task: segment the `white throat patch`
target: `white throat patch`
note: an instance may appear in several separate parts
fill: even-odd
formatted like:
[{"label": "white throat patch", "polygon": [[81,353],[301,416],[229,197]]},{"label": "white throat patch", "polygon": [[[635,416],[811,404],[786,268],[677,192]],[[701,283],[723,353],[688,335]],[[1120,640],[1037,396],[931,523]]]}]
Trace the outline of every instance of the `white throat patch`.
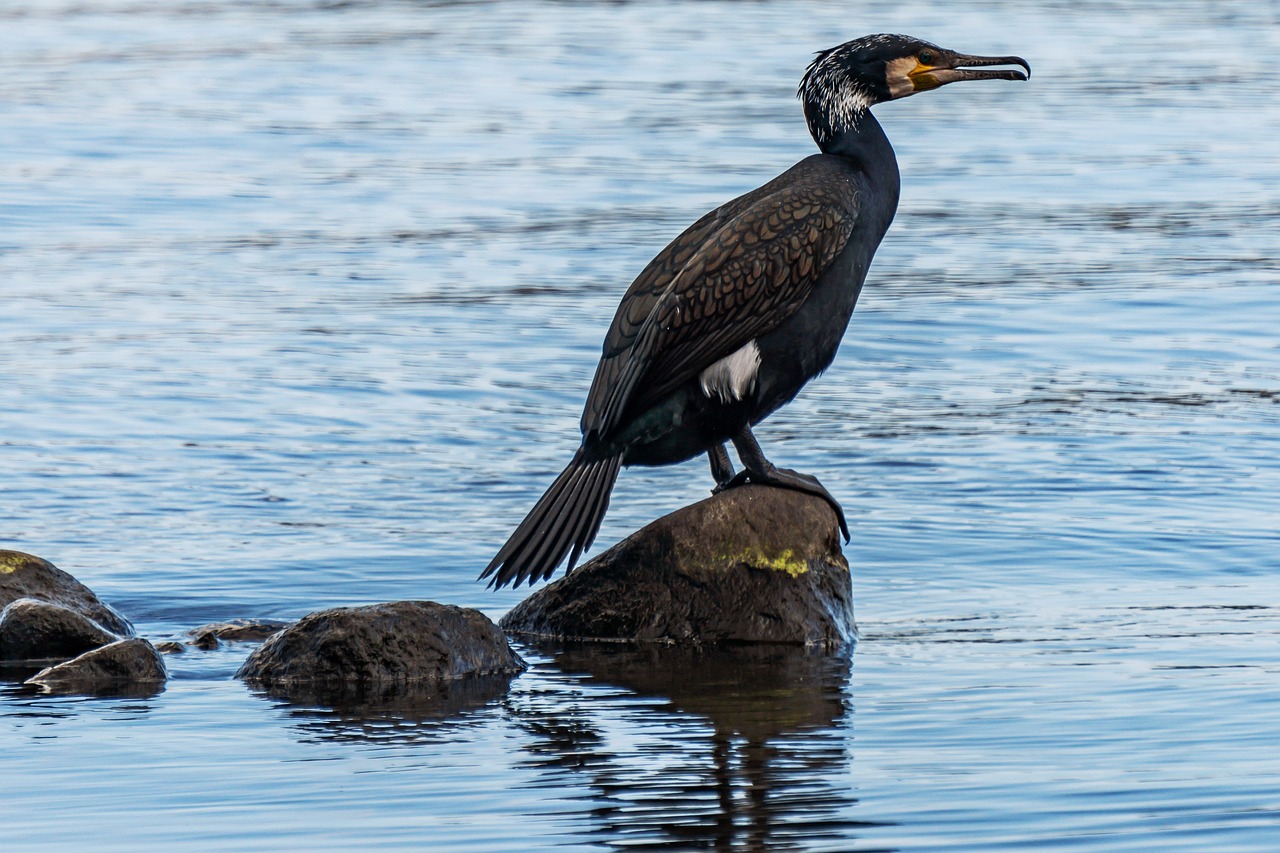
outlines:
[{"label": "white throat patch", "polygon": [[752,340],[736,351],[712,364],[700,374],[699,380],[702,391],[710,398],[717,398],[723,403],[741,400],[754,389],[759,368],[761,364],[761,356],[756,342]]}]

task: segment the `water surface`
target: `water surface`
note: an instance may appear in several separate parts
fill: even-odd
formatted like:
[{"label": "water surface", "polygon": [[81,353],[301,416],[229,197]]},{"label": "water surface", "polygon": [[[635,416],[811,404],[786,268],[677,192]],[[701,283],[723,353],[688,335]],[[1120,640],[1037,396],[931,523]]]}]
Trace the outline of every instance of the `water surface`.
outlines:
[{"label": "water surface", "polygon": [[[847,658],[768,650],[751,656],[523,647],[533,668],[513,681],[380,709],[259,696],[231,678],[249,646],[172,657],[165,691],[136,699],[47,698],[0,681],[0,822],[13,849],[607,849],[656,846],[746,850],[1273,849],[1280,819],[1280,654],[1280,352],[1275,220],[1280,213],[1280,115],[1267,74],[1280,45],[1280,12],[1270,3],[802,3],[383,3],[20,0],[0,8],[0,388],[0,546],[36,553],[73,572],[157,640],[222,617],[295,618],[322,607],[421,597],[505,613],[524,591],[488,592],[473,578],[574,449],[579,409],[617,296],[655,250],[703,211],[770,178],[813,150],[792,92],[813,51],[870,31],[909,32],[964,51],[1027,56],[1034,80],[955,87],[877,108],[903,168],[903,200],[835,366],[758,431],[773,460],[818,475],[846,506],[862,641]],[[708,491],[704,462],[623,473],[596,550]]]}]

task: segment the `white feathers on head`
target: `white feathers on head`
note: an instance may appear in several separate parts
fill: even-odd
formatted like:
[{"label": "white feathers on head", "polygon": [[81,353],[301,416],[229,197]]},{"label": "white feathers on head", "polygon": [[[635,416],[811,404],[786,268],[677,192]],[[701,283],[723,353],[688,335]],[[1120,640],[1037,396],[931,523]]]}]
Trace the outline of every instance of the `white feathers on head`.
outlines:
[{"label": "white feathers on head", "polygon": [[891,34],[879,34],[860,38],[820,52],[809,65],[798,87],[797,96],[806,106],[806,115],[812,136],[821,145],[844,131],[856,126],[860,118],[876,101],[874,94],[865,84],[851,76],[849,58],[856,54],[883,45],[906,45],[919,41],[906,36]]}]

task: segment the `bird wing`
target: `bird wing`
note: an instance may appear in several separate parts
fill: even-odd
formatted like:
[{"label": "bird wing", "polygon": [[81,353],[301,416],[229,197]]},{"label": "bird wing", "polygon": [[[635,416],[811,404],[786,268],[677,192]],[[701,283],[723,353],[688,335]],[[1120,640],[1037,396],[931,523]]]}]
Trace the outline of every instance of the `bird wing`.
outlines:
[{"label": "bird wing", "polygon": [[621,300],[603,344],[603,350],[582,416],[581,429],[584,434],[594,430],[600,431],[609,389],[615,385],[638,334],[656,304],[678,273],[710,235],[738,213],[767,187],[762,187],[709,212],[690,226],[655,256],[633,282]]},{"label": "bird wing", "polygon": [[799,178],[785,176],[703,217],[657,256],[627,291],[612,324],[582,418],[583,433],[608,434],[632,402],[650,402],[675,389],[718,360],[779,325],[807,299],[814,285],[847,243],[858,217],[848,201],[854,195],[820,175],[802,173]]}]

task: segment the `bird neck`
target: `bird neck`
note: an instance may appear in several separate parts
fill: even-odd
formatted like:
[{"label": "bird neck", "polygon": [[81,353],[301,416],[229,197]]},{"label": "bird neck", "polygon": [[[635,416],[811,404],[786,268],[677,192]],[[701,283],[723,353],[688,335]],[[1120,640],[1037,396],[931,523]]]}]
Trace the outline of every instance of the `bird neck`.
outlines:
[{"label": "bird neck", "polygon": [[866,166],[873,168],[887,157],[893,164],[893,169],[896,173],[896,163],[891,146],[880,124],[868,110],[862,110],[855,119],[826,138],[818,142],[820,149],[825,153],[834,155],[857,161],[867,161]]},{"label": "bird neck", "polygon": [[894,151],[878,121],[868,112],[864,111],[856,121],[820,144],[823,154],[841,159],[861,176],[857,179],[860,195],[867,193],[861,199],[860,204],[867,218],[865,222],[871,233],[878,232],[877,243],[887,230],[895,215],[900,195],[900,176]]}]

